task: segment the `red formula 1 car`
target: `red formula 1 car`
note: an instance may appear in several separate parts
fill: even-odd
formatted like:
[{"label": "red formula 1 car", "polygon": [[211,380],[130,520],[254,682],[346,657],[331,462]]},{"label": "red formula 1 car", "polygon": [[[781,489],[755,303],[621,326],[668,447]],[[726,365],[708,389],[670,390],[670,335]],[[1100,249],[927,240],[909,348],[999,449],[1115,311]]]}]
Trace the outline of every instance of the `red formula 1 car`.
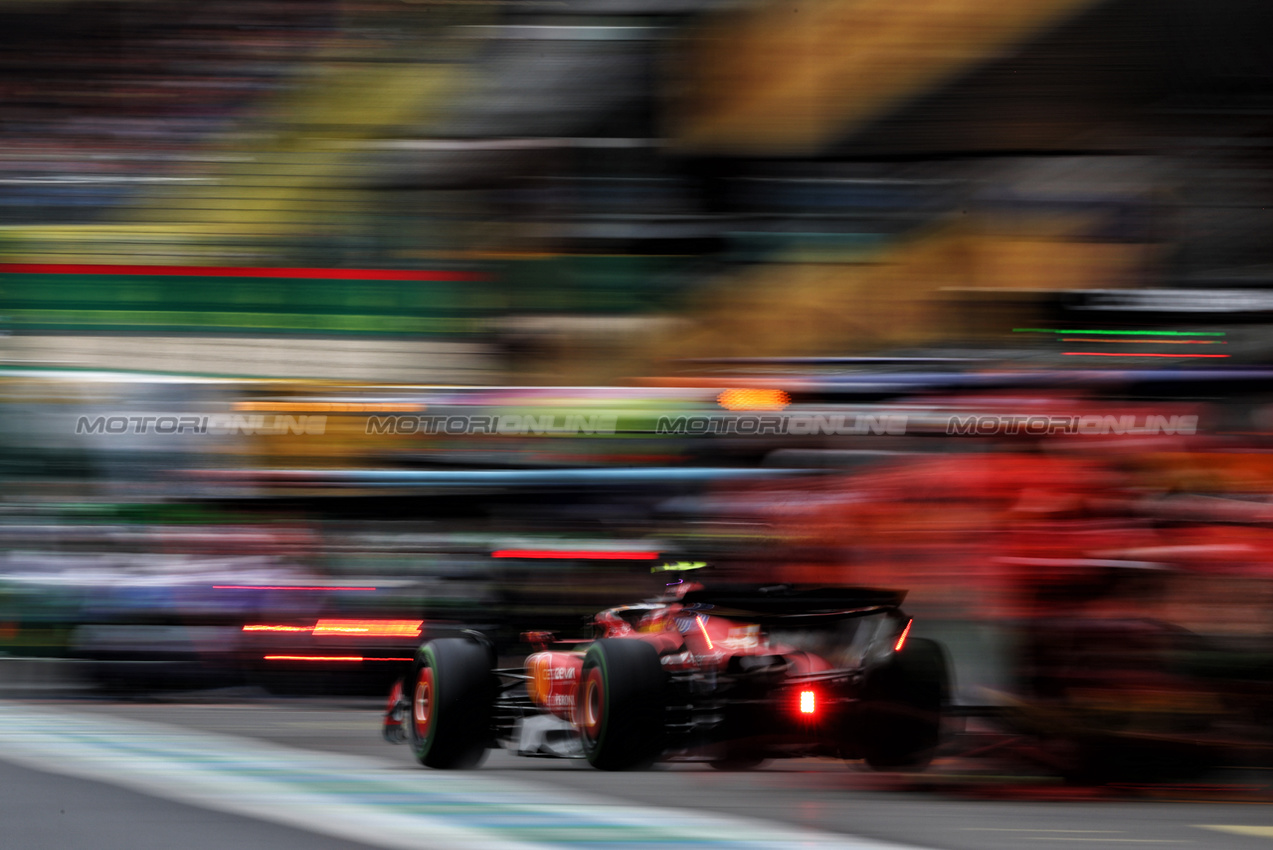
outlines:
[{"label": "red formula 1 car", "polygon": [[942,713],[950,688],[946,655],[938,643],[909,637],[912,622],[898,608],[905,593],[861,588],[718,587],[682,584],[659,600],[607,609],[595,616],[593,640],[557,642],[550,633],[527,633],[536,648],[521,668],[497,669],[493,648],[478,635],[431,640],[418,650],[412,676],[394,688],[385,717],[385,738],[410,743],[420,764],[436,768],[475,767],[489,747],[501,745],[527,756],[584,757],[598,769],[629,769],[666,759],[704,760],[719,768],[745,768],[775,757],[829,756],[863,760],[876,769],[914,769],[926,766],[939,742]]}]

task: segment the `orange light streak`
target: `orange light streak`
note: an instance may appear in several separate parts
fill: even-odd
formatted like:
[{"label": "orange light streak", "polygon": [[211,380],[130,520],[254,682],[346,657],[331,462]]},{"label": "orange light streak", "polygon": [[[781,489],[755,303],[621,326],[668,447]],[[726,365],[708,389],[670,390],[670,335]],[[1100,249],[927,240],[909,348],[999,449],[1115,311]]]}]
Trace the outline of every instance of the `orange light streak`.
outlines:
[{"label": "orange light streak", "polygon": [[314,635],[353,635],[363,637],[415,637],[420,635],[423,623],[421,620],[361,620],[321,619],[312,629]]},{"label": "orange light streak", "polygon": [[714,645],[705,627],[705,623],[700,615],[695,615],[696,622],[701,632],[707,643],[708,650],[714,650]]},{"label": "orange light streak", "polygon": [[894,651],[900,651],[903,649],[913,622],[913,619],[907,621],[907,623],[901,634],[895,644]]},{"label": "orange light streak", "polygon": [[791,402],[789,394],[781,389],[726,389],[717,396],[717,401],[720,406],[729,410],[781,410],[787,407]]}]

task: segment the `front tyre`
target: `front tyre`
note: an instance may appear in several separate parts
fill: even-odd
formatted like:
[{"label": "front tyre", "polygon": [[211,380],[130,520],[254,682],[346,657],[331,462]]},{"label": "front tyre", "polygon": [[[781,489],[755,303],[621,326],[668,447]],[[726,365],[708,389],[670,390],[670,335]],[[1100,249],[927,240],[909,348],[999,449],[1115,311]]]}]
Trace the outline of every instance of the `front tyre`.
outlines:
[{"label": "front tyre", "polygon": [[419,650],[408,693],[409,707],[406,719],[407,735],[416,759],[424,766],[445,769],[462,769],[476,767],[484,758],[491,739],[491,716],[495,690],[488,649],[481,644],[461,637],[432,640]]},{"label": "front tyre", "polygon": [[887,663],[869,673],[863,690],[858,732],[859,750],[869,766],[878,770],[921,770],[929,764],[940,742],[942,712],[950,692],[950,673],[944,650],[935,641],[912,638],[902,651],[895,653]]},{"label": "front tyre", "polygon": [[606,770],[622,770],[648,766],[660,756],[663,750],[666,677],[656,649],[646,642],[633,639],[600,639],[590,646],[584,660],[577,694],[576,721],[580,729],[584,753],[592,766]]}]

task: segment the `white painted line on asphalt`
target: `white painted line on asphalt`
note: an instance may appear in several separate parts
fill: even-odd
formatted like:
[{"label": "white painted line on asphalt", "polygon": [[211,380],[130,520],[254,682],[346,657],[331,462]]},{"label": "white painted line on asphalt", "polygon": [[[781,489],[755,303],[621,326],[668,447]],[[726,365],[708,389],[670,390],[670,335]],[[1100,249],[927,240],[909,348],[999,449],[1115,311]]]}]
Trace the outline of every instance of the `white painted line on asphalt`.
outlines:
[{"label": "white painted line on asphalt", "polygon": [[207,809],[251,817],[392,850],[539,850],[567,846],[576,850],[643,847],[748,850],[806,848],[813,850],[923,850],[918,848],[765,821],[676,808],[660,808],[571,791],[555,790],[478,772],[412,771],[384,760],[294,748],[256,740],[160,724],[0,701],[0,759],[45,772],[99,781]]},{"label": "white painted line on asphalt", "polygon": [[1269,838],[1273,838],[1273,826],[1245,825],[1196,825],[1198,828],[1212,830],[1253,837]]}]

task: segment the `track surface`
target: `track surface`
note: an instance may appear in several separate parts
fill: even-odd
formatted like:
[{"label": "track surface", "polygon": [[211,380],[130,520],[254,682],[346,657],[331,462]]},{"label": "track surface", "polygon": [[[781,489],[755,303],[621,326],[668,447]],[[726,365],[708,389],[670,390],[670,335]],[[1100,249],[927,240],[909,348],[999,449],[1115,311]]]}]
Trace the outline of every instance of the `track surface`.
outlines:
[{"label": "track surface", "polygon": [[185,848],[269,847],[274,850],[380,847],[447,848],[600,847],[843,847],[878,850],[890,844],[954,850],[1009,850],[1056,847],[1273,848],[1273,810],[1268,777],[1245,775],[1224,784],[1117,794],[1076,791],[1037,779],[953,778],[951,764],[939,764],[924,778],[883,776],[837,762],[818,760],[779,762],[748,773],[721,773],[699,764],[668,765],[640,773],[599,773],[580,761],[521,759],[497,750],[479,771],[456,774],[418,769],[406,747],[385,745],[379,738],[379,704],[371,700],[269,699],[255,696],[210,694],[169,702],[126,702],[84,699],[0,700],[0,820],[4,847]]}]

